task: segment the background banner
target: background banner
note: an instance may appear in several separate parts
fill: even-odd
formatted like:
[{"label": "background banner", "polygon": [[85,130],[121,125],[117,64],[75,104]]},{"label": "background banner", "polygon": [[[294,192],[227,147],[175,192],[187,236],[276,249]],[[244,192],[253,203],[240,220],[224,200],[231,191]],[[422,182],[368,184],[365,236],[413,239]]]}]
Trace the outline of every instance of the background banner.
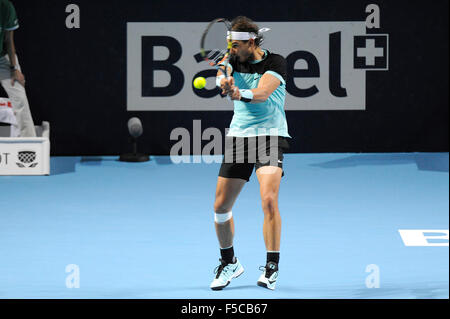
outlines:
[{"label": "background banner", "polygon": [[[245,15],[258,22],[260,27],[269,27],[263,47],[288,59],[288,72],[286,112],[290,136],[290,152],[310,153],[337,152],[448,152],[448,1],[368,1],[351,0],[338,2],[330,0],[277,2],[262,0],[253,6],[234,1],[214,3],[214,10],[209,1],[185,2],[156,1],[82,0],[71,1],[51,0],[35,1],[13,0],[19,19],[20,27],[15,33],[17,51],[27,82],[27,93],[35,122],[49,121],[51,125],[52,155],[115,155],[129,151],[127,124],[129,117],[140,117],[144,127],[144,134],[139,140],[140,151],[155,155],[167,155],[175,141],[170,141],[170,133],[179,126],[193,132],[193,120],[201,120],[202,130],[213,126],[224,132],[229,125],[233,114],[231,103],[218,96],[211,77],[205,90],[196,92],[192,87],[192,79],[200,72],[213,72],[206,63],[196,59],[202,30],[208,22],[219,16],[231,19],[238,15]],[[380,28],[366,28],[367,8],[370,4],[378,4],[380,11]],[[79,25],[71,24],[74,4],[79,8]]]}]

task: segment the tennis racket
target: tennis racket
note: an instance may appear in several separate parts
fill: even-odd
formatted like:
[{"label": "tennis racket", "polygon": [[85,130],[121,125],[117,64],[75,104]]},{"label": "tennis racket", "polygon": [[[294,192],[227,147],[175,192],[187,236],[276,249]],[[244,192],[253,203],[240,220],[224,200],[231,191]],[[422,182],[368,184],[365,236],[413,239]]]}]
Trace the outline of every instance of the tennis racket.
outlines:
[{"label": "tennis racket", "polygon": [[230,51],[232,46],[231,39],[227,39],[228,31],[231,31],[231,23],[227,20],[223,18],[219,18],[210,22],[203,33],[201,38],[200,49],[200,53],[203,59],[208,62],[212,66],[221,70],[223,74],[227,79],[230,76],[228,68],[229,63]]}]

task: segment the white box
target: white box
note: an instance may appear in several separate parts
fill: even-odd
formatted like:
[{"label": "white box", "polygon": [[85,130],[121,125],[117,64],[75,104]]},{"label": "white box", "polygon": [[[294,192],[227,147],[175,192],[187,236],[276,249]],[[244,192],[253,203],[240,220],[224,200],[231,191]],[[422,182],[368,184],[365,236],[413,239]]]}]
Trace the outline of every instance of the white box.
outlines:
[{"label": "white box", "polygon": [[50,130],[50,126],[48,122],[43,122],[41,126],[36,126],[36,132],[38,137],[32,138],[21,137],[17,138],[9,137],[2,137],[2,132],[9,132],[10,128],[6,126],[0,128],[0,175],[50,175],[50,142],[49,138]]}]

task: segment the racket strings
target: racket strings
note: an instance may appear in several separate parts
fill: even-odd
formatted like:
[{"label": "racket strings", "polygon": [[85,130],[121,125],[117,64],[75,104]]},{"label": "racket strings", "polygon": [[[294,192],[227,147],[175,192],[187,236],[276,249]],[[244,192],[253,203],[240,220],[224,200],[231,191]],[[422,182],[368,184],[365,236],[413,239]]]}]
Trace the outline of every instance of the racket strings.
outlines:
[{"label": "racket strings", "polygon": [[210,23],[202,36],[201,43],[201,51],[203,59],[212,67],[219,68],[223,65],[227,68],[229,60],[229,51],[231,47],[229,40],[227,40],[227,33],[230,29],[229,25],[225,19],[220,18],[215,20],[211,23]]},{"label": "racket strings", "polygon": [[212,50],[208,53],[207,53],[206,57],[211,63],[218,64],[223,61],[227,52],[227,49],[222,50],[214,49],[216,50]]}]

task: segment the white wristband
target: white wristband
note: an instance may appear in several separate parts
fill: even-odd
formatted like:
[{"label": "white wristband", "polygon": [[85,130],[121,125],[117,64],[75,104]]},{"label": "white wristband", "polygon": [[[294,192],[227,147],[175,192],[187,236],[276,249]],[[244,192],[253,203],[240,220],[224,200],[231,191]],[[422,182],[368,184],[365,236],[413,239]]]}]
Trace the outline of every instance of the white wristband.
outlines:
[{"label": "white wristband", "polygon": [[241,101],[249,103],[253,98],[254,96],[252,91],[251,90],[241,89],[240,91],[239,89],[241,96]]}]

